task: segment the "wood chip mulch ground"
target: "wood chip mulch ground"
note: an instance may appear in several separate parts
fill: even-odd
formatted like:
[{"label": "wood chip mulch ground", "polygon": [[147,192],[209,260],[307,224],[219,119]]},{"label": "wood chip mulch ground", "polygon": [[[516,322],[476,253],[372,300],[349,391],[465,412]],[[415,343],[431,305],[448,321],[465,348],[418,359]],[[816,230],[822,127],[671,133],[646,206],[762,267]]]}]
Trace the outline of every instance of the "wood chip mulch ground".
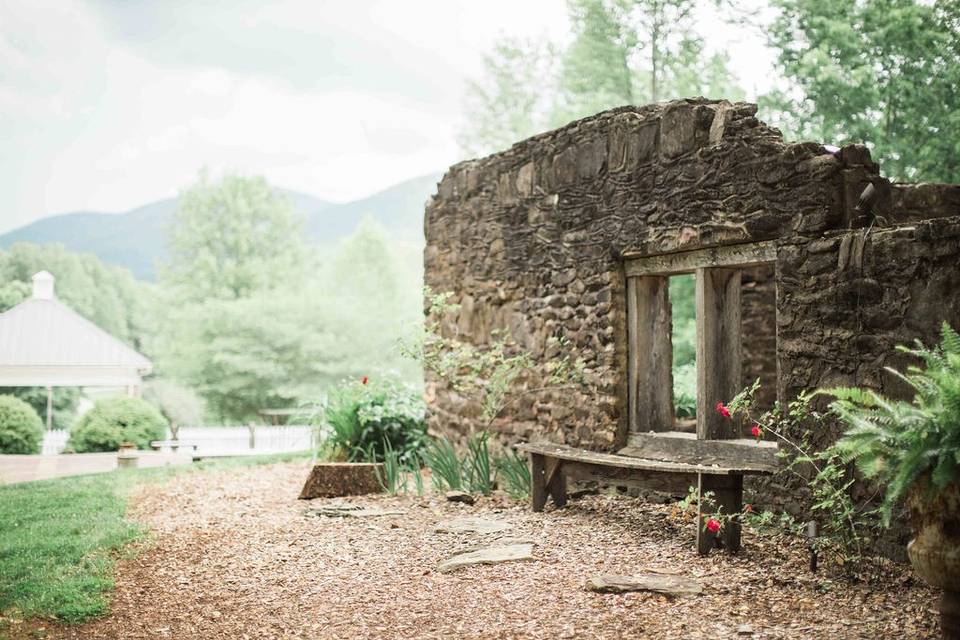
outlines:
[{"label": "wood chip mulch ground", "polygon": [[[46,626],[46,637],[151,639],[454,638],[936,638],[936,594],[912,577],[908,566],[888,565],[871,582],[852,583],[828,571],[810,574],[805,547],[745,532],[742,552],[734,558],[718,552],[702,559],[693,552],[693,524],[683,523],[669,507],[617,496],[590,496],[571,502],[567,508],[538,514],[504,497],[480,498],[475,506],[448,502],[441,495],[298,501],[296,497],[309,469],[305,463],[290,463],[209,474],[183,474],[164,484],[147,486],[135,500],[131,515],[154,531],[139,553],[118,563],[116,592],[109,617],[77,627]],[[595,574],[629,574],[655,570],[693,578],[703,583],[703,595],[673,599],[650,593],[602,594],[587,591],[584,584]],[[534,561],[462,568],[452,573],[437,573],[438,564],[456,553],[477,548],[500,538],[532,540]],[[485,535],[435,532],[436,524],[462,515],[509,521],[509,531]],[[402,511],[401,515],[355,518],[326,517],[306,513],[307,507],[347,503],[384,511]]]}]

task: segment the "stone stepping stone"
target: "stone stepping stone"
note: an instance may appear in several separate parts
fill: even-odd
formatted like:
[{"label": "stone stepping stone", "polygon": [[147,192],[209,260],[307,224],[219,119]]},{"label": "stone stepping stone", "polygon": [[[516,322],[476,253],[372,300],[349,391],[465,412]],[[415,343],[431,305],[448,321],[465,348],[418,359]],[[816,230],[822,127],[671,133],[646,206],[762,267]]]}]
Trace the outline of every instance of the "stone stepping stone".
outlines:
[{"label": "stone stepping stone", "polygon": [[478,517],[464,517],[438,523],[435,528],[435,532],[442,533],[471,533],[488,534],[499,533],[509,529],[513,526],[508,523],[501,521],[486,519]]},{"label": "stone stepping stone", "polygon": [[306,513],[312,514],[317,516],[350,518],[357,518],[404,515],[405,511],[395,510],[386,510],[371,508],[366,508],[355,505],[338,506],[316,507],[307,509]]},{"label": "stone stepping stone", "polygon": [[438,567],[439,573],[449,573],[464,567],[481,564],[498,564],[508,562],[533,560],[532,551],[533,545],[529,543],[519,543],[515,544],[492,546],[469,552],[456,555],[441,563]]},{"label": "stone stepping stone", "polygon": [[589,590],[601,593],[622,593],[640,591],[648,591],[658,593],[672,597],[679,597],[699,595],[703,590],[702,585],[695,580],[681,576],[655,573],[643,573],[645,574],[627,575],[604,574],[592,577],[588,582],[587,586]]}]

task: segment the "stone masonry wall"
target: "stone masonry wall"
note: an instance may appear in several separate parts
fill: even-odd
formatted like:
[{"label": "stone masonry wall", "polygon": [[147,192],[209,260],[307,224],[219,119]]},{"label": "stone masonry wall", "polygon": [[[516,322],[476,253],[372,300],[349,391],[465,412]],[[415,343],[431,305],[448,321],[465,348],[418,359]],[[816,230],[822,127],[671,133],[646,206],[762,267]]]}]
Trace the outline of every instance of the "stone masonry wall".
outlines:
[{"label": "stone masonry wall", "polygon": [[[899,396],[906,392],[882,367],[906,364],[893,347],[918,338],[932,344],[943,319],[960,326],[960,186],[893,184],[881,177],[866,148],[854,144],[831,154],[817,143],[785,144],[778,132],[755,119],[755,105],[693,99],[639,107],[617,108],[524,141],[501,153],[455,165],[447,172],[425,211],[425,280],[433,292],[451,292],[461,311],[442,320],[443,331],[482,346],[495,328],[506,332],[544,365],[560,354],[549,338],[566,336],[573,354],[586,360],[588,384],[582,391],[527,396],[493,426],[509,440],[545,440],[610,451],[624,441],[627,427],[625,258],[772,239],[777,245],[776,269],[746,270],[743,284],[744,383],[762,377],[768,402],[790,400],[801,390],[842,384],[868,386]],[[479,409],[437,380],[428,380],[428,424],[433,432],[459,436],[474,428]],[[790,507],[797,491],[775,478],[748,486],[768,501]],[[856,209],[859,196],[870,183],[879,196],[867,212]],[[837,432],[820,434],[820,445],[833,441]]]},{"label": "stone masonry wall", "polygon": [[[850,214],[846,190],[859,192],[875,173],[854,148],[833,156],[816,143],[785,145],[778,132],[755,119],[755,105],[697,99],[608,111],[519,143],[503,153],[453,166],[444,177],[426,210],[425,283],[435,291],[450,291],[461,305],[459,317],[445,319],[445,328],[482,345],[492,328],[504,329],[538,358],[549,360],[548,337],[567,336],[577,354],[586,360],[590,386],[581,394],[564,393],[533,398],[496,426],[513,438],[539,438],[610,451],[623,439],[626,427],[626,358],[624,257],[797,235],[818,235],[846,224]],[[436,388],[428,419],[434,431],[465,432],[477,410],[435,381],[427,381]]]}]

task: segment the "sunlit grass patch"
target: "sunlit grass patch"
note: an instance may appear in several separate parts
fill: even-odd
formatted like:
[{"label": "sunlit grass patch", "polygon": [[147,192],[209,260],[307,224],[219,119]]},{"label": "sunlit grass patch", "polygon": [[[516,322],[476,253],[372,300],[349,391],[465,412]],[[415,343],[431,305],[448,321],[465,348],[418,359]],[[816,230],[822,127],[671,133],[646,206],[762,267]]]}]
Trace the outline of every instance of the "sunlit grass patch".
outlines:
[{"label": "sunlit grass patch", "polygon": [[22,617],[50,617],[73,623],[102,615],[108,611],[109,594],[113,587],[113,570],[116,559],[126,544],[144,536],[143,528],[124,519],[130,493],[137,485],[170,477],[176,474],[208,471],[306,458],[310,454],[296,453],[208,461],[186,466],[127,470],[83,476],[40,481],[0,487],[0,613]]}]

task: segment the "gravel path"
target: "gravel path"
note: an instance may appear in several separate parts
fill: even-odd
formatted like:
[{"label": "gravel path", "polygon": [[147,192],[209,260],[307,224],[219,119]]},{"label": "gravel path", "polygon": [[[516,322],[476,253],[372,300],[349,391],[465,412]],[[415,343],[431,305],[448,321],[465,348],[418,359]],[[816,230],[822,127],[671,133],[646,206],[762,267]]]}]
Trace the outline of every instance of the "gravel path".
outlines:
[{"label": "gravel path", "polygon": [[[308,638],[817,638],[936,637],[935,596],[901,567],[890,567],[872,584],[852,584],[807,572],[805,550],[744,533],[744,547],[738,558],[716,553],[703,560],[692,551],[693,525],[680,522],[669,508],[626,498],[589,496],[562,510],[536,514],[503,498],[483,498],[474,506],[446,502],[442,497],[367,497],[350,501],[370,508],[400,510],[405,514],[370,518],[334,518],[305,514],[306,507],[343,503],[339,500],[296,501],[295,497],[308,471],[303,462],[210,473],[185,474],[141,491],[130,514],[155,532],[136,556],[119,561],[112,615],[84,626],[48,628],[49,638],[192,638],[215,639]],[[673,600],[653,594],[600,595],[584,590],[584,582],[595,573],[630,573],[655,569],[700,579],[704,595]],[[499,537],[523,538],[534,541],[534,561],[465,568],[450,574],[436,573],[438,563],[459,551],[470,550]],[[433,532],[437,522],[459,516],[480,516],[508,521],[513,529],[487,536]]]}]

